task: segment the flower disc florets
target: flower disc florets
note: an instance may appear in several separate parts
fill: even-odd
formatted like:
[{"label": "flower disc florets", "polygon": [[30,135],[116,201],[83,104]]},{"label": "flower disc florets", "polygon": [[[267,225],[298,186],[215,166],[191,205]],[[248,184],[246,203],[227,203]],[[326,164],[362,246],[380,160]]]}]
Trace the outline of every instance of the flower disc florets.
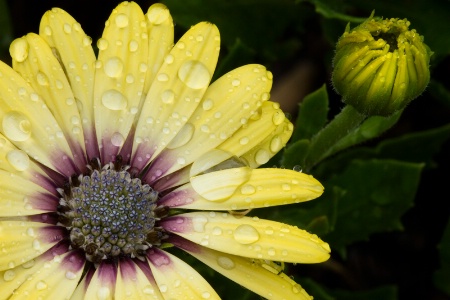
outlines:
[{"label": "flower disc florets", "polygon": [[70,231],[70,239],[73,247],[83,249],[88,259],[93,262],[97,262],[107,258],[114,258],[120,255],[133,257],[145,255],[145,251],[151,246],[154,238],[156,216],[155,212],[158,195],[149,185],[143,184],[139,178],[133,178],[125,167],[115,171],[113,164],[109,164],[99,170],[95,169],[88,175],[73,177],[70,184],[64,191],[64,197],[61,201],[60,212],[61,219]]},{"label": "flower disc florets", "polygon": [[337,92],[342,95],[345,103],[353,106],[361,113],[369,115],[379,115],[388,116],[399,110],[403,109],[407,104],[422,93],[430,80],[429,63],[432,52],[423,42],[423,38],[414,29],[409,30],[410,22],[405,19],[376,19],[372,17],[350,31],[349,26],[339,40],[336,49],[336,54],[333,62],[334,66],[332,77],[333,84]]}]

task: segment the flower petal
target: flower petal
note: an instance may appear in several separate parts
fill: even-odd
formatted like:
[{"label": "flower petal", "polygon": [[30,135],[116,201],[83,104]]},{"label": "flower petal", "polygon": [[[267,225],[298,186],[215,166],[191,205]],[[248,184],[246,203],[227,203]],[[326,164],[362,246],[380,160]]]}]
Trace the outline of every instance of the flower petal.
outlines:
[{"label": "flower petal", "polygon": [[302,287],[282,272],[270,265],[269,261],[250,259],[221,252],[206,248],[180,238],[170,239],[175,245],[189,253],[219,273],[263,297],[266,299],[297,299],[310,300],[311,298]]},{"label": "flower petal", "polygon": [[[146,14],[147,24],[149,39],[148,38],[149,46],[148,65],[149,69],[146,76],[145,85],[144,89],[145,93],[149,90],[151,84],[154,80],[158,71],[163,63],[164,59],[173,47],[174,39],[173,20],[167,7],[164,4],[156,3],[150,6]],[[166,60],[170,62],[171,57],[169,56]]]},{"label": "flower petal", "polygon": [[[263,103],[260,114],[255,116],[250,119],[247,125],[243,127],[223,143],[216,148],[241,158],[252,168],[256,168],[265,163],[283,148],[293,133],[293,126],[281,110],[278,103],[268,101]],[[191,172],[192,176],[197,173]]]},{"label": "flower petal", "polygon": [[[78,132],[78,128],[82,126],[84,134],[86,150],[88,158],[98,157],[98,149],[95,136],[94,121],[93,91],[95,68],[94,70],[95,55],[91,45],[92,39],[85,34],[80,25],[75,19],[62,9],[55,8],[46,12],[41,19],[39,34],[45,40],[52,50],[54,54],[60,61],[69,82],[74,98],[65,98],[66,104],[71,103],[77,104],[71,106],[79,109],[79,119],[73,117],[67,118],[67,113],[62,116],[73,122],[73,131]],[[57,89],[61,85],[56,82]],[[60,101],[62,106],[65,101]]]},{"label": "flower petal", "polygon": [[30,33],[22,38],[27,42],[29,46],[27,59],[22,62],[13,60],[13,67],[35,89],[48,107],[61,128],[64,135],[72,151],[74,161],[77,165],[82,166],[86,164],[83,132],[80,127],[81,121],[77,106],[69,83],[60,64],[52,52],[49,46],[40,36],[33,33]]},{"label": "flower petal", "polygon": [[148,277],[143,272],[132,260],[126,258],[119,261],[117,281],[115,287],[115,299],[158,299],[165,300],[160,293],[156,284],[154,281],[149,281]]},{"label": "flower petal", "polygon": [[[38,299],[69,299],[75,289],[82,274],[83,268],[85,262],[84,255],[74,251],[63,254],[54,256],[52,260],[46,260],[39,257],[35,260],[33,267],[25,270],[22,266],[12,270],[5,271],[4,275],[9,273],[7,278],[13,281],[16,285],[21,282],[20,286],[12,292],[7,291],[8,285],[2,284],[2,293],[10,295],[14,295],[12,299]],[[17,273],[18,280],[10,277]]]},{"label": "flower petal", "polygon": [[25,262],[29,261],[42,254],[64,237],[63,231],[61,227],[35,222],[13,221],[3,220],[5,221],[0,221],[0,241],[2,241],[2,254],[0,257],[0,270],[10,269]]},{"label": "flower petal", "polygon": [[[167,147],[150,166],[149,174],[155,174],[157,170],[162,170],[164,174],[173,172],[191,163],[203,154],[219,145],[241,127],[248,122],[248,118],[257,113],[258,107],[269,98],[269,93],[272,83],[272,74],[261,65],[246,65],[230,72],[220,78],[209,87],[204,96],[202,104],[193,114],[189,120],[170,143]],[[150,177],[150,182],[154,180]]]},{"label": "flower petal", "polygon": [[[39,96],[21,76],[4,63],[0,61],[0,74],[2,74],[0,82],[0,119],[2,120],[0,131],[3,135],[17,147],[25,152],[32,158],[50,168],[57,171],[69,177],[77,171],[76,167],[71,163],[71,151],[69,146],[59,125],[48,108]],[[11,45],[10,51],[14,59],[27,59],[30,46],[25,38],[15,39]]]},{"label": "flower petal", "polygon": [[195,212],[175,216],[164,219],[160,223],[163,228],[196,243],[213,249],[231,254],[254,258],[299,263],[315,263],[322,262],[328,259],[330,250],[329,245],[321,240],[316,236],[296,227],[273,221],[247,217],[236,217],[227,213],[203,212]]},{"label": "flower petal", "polygon": [[[186,184],[164,196],[158,203],[171,207],[178,207],[188,209],[215,210],[234,210],[249,209],[289,204],[307,201],[317,198],[323,193],[323,186],[315,179],[310,175],[291,170],[281,169],[260,169],[236,168],[209,173],[191,178],[191,183]],[[232,180],[238,181],[236,179],[227,179],[233,175],[232,171],[240,169],[250,170],[246,179],[231,185]]]},{"label": "flower petal", "polygon": [[99,48],[99,56],[96,64],[95,85],[94,89],[95,125],[103,163],[112,162],[127,138],[136,116],[140,109],[144,83],[147,71],[148,41],[147,27],[144,15],[140,7],[134,2],[122,2],[113,11],[107,22],[102,37],[97,44]]},{"label": "flower petal", "polygon": [[8,216],[12,217],[24,215],[33,215],[56,210],[59,203],[59,199],[53,195],[49,194],[46,190],[39,185],[34,183],[28,179],[25,179],[12,173],[6,172],[0,169],[0,216],[4,217]]},{"label": "flower petal", "polygon": [[209,84],[216,65],[219,52],[220,42],[219,32],[216,26],[210,23],[202,22],[192,27],[177,43],[166,57],[163,64],[149,90],[136,129],[134,152],[132,166],[141,170],[148,162],[163,150],[182,128],[198,105]]},{"label": "flower petal", "polygon": [[89,283],[85,294],[83,299],[93,299],[110,300],[114,299],[115,288],[116,282],[117,272],[117,268],[114,263],[107,262],[103,261],[97,268]]},{"label": "flower petal", "polygon": [[178,258],[168,253],[158,249],[154,249],[149,251],[147,255],[150,265],[153,274],[161,292],[165,299],[220,299],[214,290],[203,277],[202,277],[190,266]]}]

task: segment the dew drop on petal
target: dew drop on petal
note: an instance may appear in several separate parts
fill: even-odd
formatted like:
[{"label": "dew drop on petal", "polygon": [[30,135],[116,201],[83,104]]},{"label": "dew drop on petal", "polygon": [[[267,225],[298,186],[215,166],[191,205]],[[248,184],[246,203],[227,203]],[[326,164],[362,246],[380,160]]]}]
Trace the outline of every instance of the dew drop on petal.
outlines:
[{"label": "dew drop on petal", "polygon": [[126,108],[128,103],[126,102],[128,102],[125,96],[120,92],[116,90],[112,89],[103,93],[101,100],[102,100],[102,104],[107,108],[113,110],[122,110]]},{"label": "dew drop on petal", "polygon": [[243,244],[250,244],[255,242],[259,240],[259,233],[253,226],[246,224],[242,224],[235,229],[233,235],[235,240],[240,243]]},{"label": "dew drop on petal", "polygon": [[199,61],[190,60],[183,63],[178,71],[178,76],[181,81],[189,87],[193,89],[199,89],[204,88],[208,85],[210,80],[211,80],[211,76],[207,68],[203,63]]},{"label": "dew drop on petal", "polygon": [[36,289],[39,290],[43,290],[47,288],[48,287],[47,283],[41,280],[42,281],[38,281],[36,284]]},{"label": "dew drop on petal", "polygon": [[20,142],[25,141],[31,136],[31,124],[28,118],[23,114],[17,111],[12,111],[8,113],[3,117],[2,125],[3,131],[6,137],[12,141]]},{"label": "dew drop on petal", "polygon": [[122,74],[123,68],[123,63],[121,59],[117,57],[110,57],[106,62],[104,66],[104,70],[107,76],[112,78],[116,78],[120,76]]},{"label": "dew drop on petal", "polygon": [[209,299],[211,295],[209,292],[203,292],[201,296],[202,296],[203,299]]},{"label": "dew drop on petal", "polygon": [[162,283],[159,287],[160,291],[163,293],[167,292],[168,289],[167,285],[163,284]]},{"label": "dew drop on petal", "polygon": [[33,249],[38,250],[42,249],[41,248],[41,245],[39,241],[40,240],[35,239],[32,243]]},{"label": "dew drop on petal", "polygon": [[167,146],[168,149],[174,149],[182,146],[188,143],[192,138],[194,133],[194,129],[195,129],[194,125],[190,123],[186,123],[180,130],[177,134],[170,142]]},{"label": "dew drop on petal", "polygon": [[159,25],[166,21],[169,17],[170,15],[169,11],[165,6],[156,4],[150,7],[147,13],[147,17],[150,23],[154,25]]},{"label": "dew drop on petal", "polygon": [[164,73],[161,73],[157,75],[157,80],[161,82],[167,82],[169,80],[169,76],[168,75]]},{"label": "dew drop on petal", "polygon": [[97,42],[97,48],[98,46],[99,50],[103,50],[107,49],[108,45],[108,41],[106,39],[102,38],[100,38]]},{"label": "dew drop on petal", "polygon": [[248,144],[249,140],[249,138],[247,137],[242,137],[239,141],[239,142],[241,145],[245,145]]},{"label": "dew drop on petal", "polygon": [[295,294],[301,293],[300,292],[304,289],[298,284],[296,284],[292,286],[292,292]]},{"label": "dew drop on petal", "polygon": [[269,161],[270,157],[270,155],[268,151],[264,149],[261,149],[257,151],[255,155],[255,161],[259,164],[261,165],[267,163]]},{"label": "dew drop on petal", "polygon": [[217,226],[213,228],[212,233],[214,235],[218,236],[222,234],[222,229],[219,227]]},{"label": "dew drop on petal", "polygon": [[44,73],[40,72],[38,72],[36,76],[36,79],[39,85],[44,86],[48,86],[49,84],[48,78]]},{"label": "dew drop on petal", "polygon": [[129,23],[129,19],[127,15],[123,14],[118,14],[115,18],[115,22],[118,28],[123,28],[127,27]]},{"label": "dew drop on petal", "polygon": [[5,271],[3,275],[3,279],[6,281],[11,281],[15,278],[16,274],[13,270],[8,270],[6,271]]},{"label": "dew drop on petal", "polygon": [[213,100],[212,100],[208,98],[204,102],[203,100],[202,106],[203,110],[207,111],[211,109],[214,105],[214,104]]},{"label": "dew drop on petal", "polygon": [[150,285],[148,285],[144,287],[142,291],[144,293],[142,294],[149,295],[153,295],[155,292],[154,288]]},{"label": "dew drop on petal", "polygon": [[71,33],[72,29],[71,25],[67,23],[66,22],[63,26],[63,31],[68,34]]},{"label": "dew drop on petal", "polygon": [[100,300],[105,300],[110,298],[111,292],[109,288],[107,287],[100,287],[97,292],[97,298]]},{"label": "dew drop on petal", "polygon": [[18,38],[13,41],[10,46],[9,51],[12,58],[18,62],[22,62],[26,59],[27,59],[29,52],[29,45],[26,39],[24,38]]},{"label": "dew drop on petal", "polygon": [[256,188],[252,185],[247,184],[242,186],[240,191],[241,191],[242,194],[246,195],[250,195],[255,193],[256,192]]},{"label": "dew drop on petal", "polygon": [[70,280],[72,280],[76,278],[77,276],[76,274],[70,271],[68,271],[65,273],[65,277]]},{"label": "dew drop on petal", "polygon": [[234,268],[235,266],[235,264],[233,260],[227,257],[223,256],[219,256],[217,259],[217,261],[218,265],[227,270],[230,270]]},{"label": "dew drop on petal", "polygon": [[205,231],[205,226],[208,221],[208,219],[204,216],[197,216],[193,218],[192,221],[194,231],[199,232],[201,232],[200,233]]},{"label": "dew drop on petal", "polygon": [[170,104],[173,103],[175,96],[174,92],[171,90],[165,90],[161,95],[162,102],[166,104]]},{"label": "dew drop on petal", "polygon": [[234,81],[233,79],[231,83],[232,85],[232,86],[236,87],[240,85],[240,80],[238,79],[234,79]]},{"label": "dew drop on petal", "polygon": [[280,137],[278,136],[274,136],[271,141],[270,144],[270,151],[272,151],[274,153],[278,152],[282,147],[282,142]]},{"label": "dew drop on petal", "polygon": [[275,126],[277,126],[279,125],[284,121],[285,117],[284,113],[280,110],[279,110],[273,115],[272,120]]},{"label": "dew drop on petal", "polygon": [[168,54],[164,59],[165,63],[168,64],[172,64],[174,60],[174,56],[172,54]]},{"label": "dew drop on petal", "polygon": [[111,137],[111,143],[115,146],[119,147],[123,145],[125,139],[124,139],[123,135],[119,132],[115,132]]}]

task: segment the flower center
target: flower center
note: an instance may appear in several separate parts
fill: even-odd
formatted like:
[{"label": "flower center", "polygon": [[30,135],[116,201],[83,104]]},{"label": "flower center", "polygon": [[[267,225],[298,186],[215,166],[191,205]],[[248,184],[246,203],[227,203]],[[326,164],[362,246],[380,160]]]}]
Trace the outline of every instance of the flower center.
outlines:
[{"label": "flower center", "polygon": [[162,209],[157,207],[156,201],[159,195],[148,184],[143,184],[139,178],[132,178],[131,174],[123,166],[117,170],[117,165],[110,164],[100,169],[94,169],[90,175],[83,175],[72,178],[69,186],[65,187],[58,211],[61,223],[70,231],[70,240],[73,248],[80,248],[84,250],[87,259],[92,262],[97,263],[104,259],[116,258],[119,256],[140,257],[144,256],[146,250],[155,244],[159,245],[164,233],[154,226]]}]

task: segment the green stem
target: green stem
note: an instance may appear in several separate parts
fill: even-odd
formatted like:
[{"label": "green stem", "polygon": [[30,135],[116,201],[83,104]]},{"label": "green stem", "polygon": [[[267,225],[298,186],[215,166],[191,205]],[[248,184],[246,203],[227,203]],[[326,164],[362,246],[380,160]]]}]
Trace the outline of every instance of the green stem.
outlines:
[{"label": "green stem", "polygon": [[311,139],[311,141],[303,168],[304,170],[308,171],[322,160],[334,153],[333,148],[336,143],[347,135],[364,121],[367,117],[359,112],[350,105],[346,105],[338,115]]}]

